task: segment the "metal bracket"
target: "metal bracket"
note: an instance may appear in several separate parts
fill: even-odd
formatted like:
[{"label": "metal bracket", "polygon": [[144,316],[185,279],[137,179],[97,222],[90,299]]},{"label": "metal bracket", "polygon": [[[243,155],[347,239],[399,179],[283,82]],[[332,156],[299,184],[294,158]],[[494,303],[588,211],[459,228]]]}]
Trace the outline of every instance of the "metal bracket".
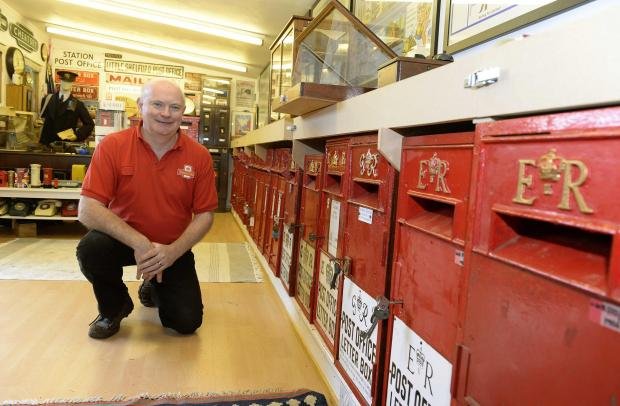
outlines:
[{"label": "metal bracket", "polygon": [[464,83],[464,88],[474,88],[474,89],[490,85],[497,82],[500,77],[500,67],[494,67],[482,69],[471,74],[465,78]]}]

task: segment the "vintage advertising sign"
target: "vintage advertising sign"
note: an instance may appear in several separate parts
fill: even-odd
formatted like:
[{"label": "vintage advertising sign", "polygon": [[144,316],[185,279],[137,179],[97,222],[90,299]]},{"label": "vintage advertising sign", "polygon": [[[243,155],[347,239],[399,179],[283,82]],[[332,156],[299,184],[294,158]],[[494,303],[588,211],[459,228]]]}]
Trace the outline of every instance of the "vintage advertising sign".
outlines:
[{"label": "vintage advertising sign", "polygon": [[411,406],[418,405],[449,406],[451,401],[450,387],[451,383],[452,365],[438,352],[412,330],[399,318],[395,317],[394,322],[389,366],[388,387],[386,397],[386,405],[393,406]]},{"label": "vintage advertising sign", "polygon": [[313,274],[313,268],[315,257],[315,248],[303,239],[300,240],[299,260],[299,272],[297,280],[297,288],[296,295],[307,312],[310,312],[310,294],[312,286]]},{"label": "vintage advertising sign", "polygon": [[9,32],[11,36],[15,39],[18,46],[29,52],[34,52],[32,51],[38,50],[39,45],[38,42],[34,36],[33,32],[21,24],[19,23],[9,23]]},{"label": "vintage advertising sign", "polygon": [[94,53],[89,51],[85,51],[77,49],[67,50],[57,50],[53,48],[53,52],[54,66],[59,69],[69,69],[73,70],[78,69],[101,70],[103,66],[102,61],[103,58],[101,54]]},{"label": "vintage advertising sign", "polygon": [[377,343],[378,332],[376,327],[368,338],[363,338],[363,333],[369,330],[372,324],[371,319],[372,311],[376,303],[374,299],[348,278],[344,278],[340,333],[339,354],[339,361],[349,377],[360,392],[368,404],[373,404],[372,395],[373,367],[376,361]]},{"label": "vintage advertising sign", "polygon": [[[95,72],[78,70],[71,70],[79,75],[73,83],[71,92],[73,96],[80,100],[98,100],[99,92],[99,73]],[[59,85],[60,80],[57,74],[55,76],[55,83]],[[56,69],[56,73],[60,70],[64,69]]]},{"label": "vintage advertising sign", "polygon": [[289,227],[285,224],[282,231],[282,244],[281,255],[280,274],[280,278],[284,283],[288,291],[290,285],[290,269],[292,261],[293,248],[293,244],[294,236],[292,232],[289,232]]},{"label": "vintage advertising sign", "polygon": [[105,59],[104,70],[108,72],[124,73],[150,76],[154,76],[177,79],[184,79],[184,66],[158,64],[142,62],[129,61],[114,59]]},{"label": "vintage advertising sign", "polygon": [[327,338],[332,345],[334,344],[336,324],[337,308],[338,277],[335,289],[331,289],[330,284],[334,274],[334,264],[326,253],[321,250],[320,257],[320,262],[318,296],[316,312],[316,322],[328,336]]}]

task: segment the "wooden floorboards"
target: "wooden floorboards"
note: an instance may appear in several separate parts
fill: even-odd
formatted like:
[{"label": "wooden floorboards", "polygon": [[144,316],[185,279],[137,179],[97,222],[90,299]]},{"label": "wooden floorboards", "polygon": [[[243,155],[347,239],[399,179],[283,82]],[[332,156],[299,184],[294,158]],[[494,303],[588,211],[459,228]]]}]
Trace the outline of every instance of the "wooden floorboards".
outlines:
[{"label": "wooden floorboards", "polygon": [[[271,389],[290,390],[305,388],[316,390],[333,399],[320,373],[302,345],[276,294],[269,283],[213,283],[201,285],[205,304],[204,324],[195,335],[179,336],[162,328],[155,309],[141,307],[137,298],[138,282],[128,282],[129,289],[136,306],[132,314],[123,321],[120,332],[112,338],[102,341],[90,339],[87,335],[88,324],[97,314],[95,301],[89,283],[78,281],[0,281],[0,401],[23,399],[81,399],[99,397],[106,399],[121,395],[128,397],[143,394],[263,391]],[[218,214],[212,231],[203,241],[234,242],[243,241],[243,235],[230,214]],[[84,231],[74,225],[49,232],[50,225],[40,228],[41,238],[60,238],[74,236]],[[0,231],[0,242],[10,240],[10,233]]]}]

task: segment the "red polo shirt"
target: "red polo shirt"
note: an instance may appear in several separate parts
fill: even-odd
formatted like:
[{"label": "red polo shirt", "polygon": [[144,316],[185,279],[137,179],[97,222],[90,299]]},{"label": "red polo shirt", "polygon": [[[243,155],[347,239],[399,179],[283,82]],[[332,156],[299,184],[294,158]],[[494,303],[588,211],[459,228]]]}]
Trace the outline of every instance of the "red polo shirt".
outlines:
[{"label": "red polo shirt", "polygon": [[108,135],[97,146],[83,182],[81,194],[100,201],[132,227],[154,242],[168,244],[176,240],[191,222],[193,214],[212,211],[217,207],[217,194],[212,159],[207,149],[189,138],[182,132],[173,148],[159,160],[139,131],[142,126],[141,122],[139,126]]}]

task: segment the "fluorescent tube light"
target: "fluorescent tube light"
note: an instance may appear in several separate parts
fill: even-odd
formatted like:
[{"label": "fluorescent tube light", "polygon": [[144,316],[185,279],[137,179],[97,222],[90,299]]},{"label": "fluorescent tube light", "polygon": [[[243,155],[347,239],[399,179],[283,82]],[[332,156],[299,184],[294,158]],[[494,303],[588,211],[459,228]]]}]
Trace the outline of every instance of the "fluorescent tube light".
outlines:
[{"label": "fluorescent tube light", "polygon": [[220,25],[203,21],[191,19],[187,17],[173,14],[169,12],[163,12],[116,1],[106,0],[92,1],[94,0],[59,0],[71,4],[90,8],[106,12],[144,20],[188,30],[221,37],[255,45],[262,46],[263,40],[261,37],[241,30],[233,29]]},{"label": "fluorescent tube light", "polygon": [[183,61],[192,62],[197,64],[211,66],[244,73],[247,72],[247,67],[243,65],[219,59],[211,58],[196,54],[189,53],[186,51],[181,52],[178,50],[169,49],[157,44],[152,44],[127,40],[117,37],[113,37],[105,35],[78,30],[56,27],[47,27],[47,32],[52,34],[99,43],[115,47],[167,57]]}]

